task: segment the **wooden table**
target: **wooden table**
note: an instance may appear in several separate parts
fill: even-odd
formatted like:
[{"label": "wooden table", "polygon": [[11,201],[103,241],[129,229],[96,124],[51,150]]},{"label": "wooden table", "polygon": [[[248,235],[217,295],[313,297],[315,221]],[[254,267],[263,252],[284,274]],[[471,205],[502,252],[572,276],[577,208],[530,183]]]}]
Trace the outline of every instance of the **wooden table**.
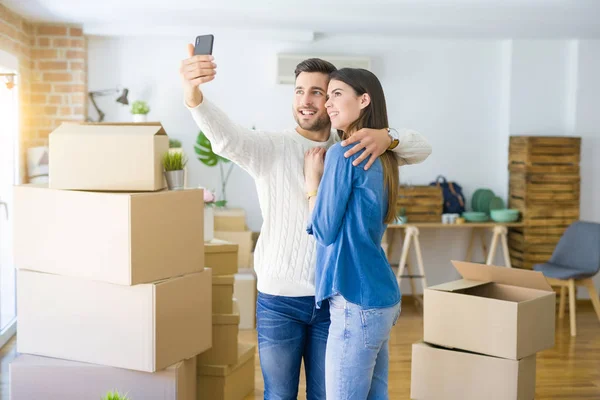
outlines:
[{"label": "wooden table", "polygon": [[[419,237],[420,229],[472,229],[471,236],[467,250],[466,261],[471,261],[473,248],[477,235],[480,239],[484,256],[488,265],[492,264],[495,256],[499,239],[501,243],[506,267],[512,268],[508,247],[507,238],[508,228],[523,227],[524,223],[502,223],[492,222],[476,223],[466,222],[462,224],[424,223],[390,224],[387,231],[388,239],[388,247],[387,252],[388,260],[391,260],[395,232],[400,231],[401,235],[404,230],[404,237],[402,251],[399,263],[397,278],[399,286],[403,277],[410,278],[411,290],[414,297],[416,293],[413,279],[421,279],[423,289],[427,287],[425,274]],[[410,247],[413,242],[416,254],[417,264],[419,271],[419,275],[413,275],[411,266],[408,260]],[[485,242],[484,233],[486,229],[491,229],[493,233],[489,254]],[[406,267],[408,275],[403,275]]]}]

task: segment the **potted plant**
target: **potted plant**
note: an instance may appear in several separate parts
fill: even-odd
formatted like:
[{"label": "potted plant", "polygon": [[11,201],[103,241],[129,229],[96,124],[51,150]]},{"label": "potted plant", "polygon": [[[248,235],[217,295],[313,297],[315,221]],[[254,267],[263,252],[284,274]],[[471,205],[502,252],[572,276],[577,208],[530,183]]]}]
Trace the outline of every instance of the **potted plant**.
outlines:
[{"label": "potted plant", "polygon": [[[226,207],[227,202],[226,191],[227,182],[231,174],[234,164],[229,160],[214,153],[212,149],[212,146],[209,140],[201,130],[196,138],[195,151],[200,162],[209,167],[219,166],[221,181],[221,200],[215,203],[216,206],[221,207]],[[230,164],[226,172],[223,167],[224,164]]]},{"label": "potted plant", "polygon": [[109,391],[104,397],[103,396],[101,400],[131,400],[130,398],[123,394],[121,394],[117,391]]},{"label": "potted plant", "polygon": [[132,103],[131,112],[133,115],[133,122],[146,122],[147,120],[147,115],[150,111],[150,109],[148,105],[145,101],[138,100]]},{"label": "potted plant", "polygon": [[185,173],[184,168],[187,163],[187,160],[183,152],[166,152],[162,158],[162,162],[165,176],[169,190],[182,190],[184,187],[184,183]]}]

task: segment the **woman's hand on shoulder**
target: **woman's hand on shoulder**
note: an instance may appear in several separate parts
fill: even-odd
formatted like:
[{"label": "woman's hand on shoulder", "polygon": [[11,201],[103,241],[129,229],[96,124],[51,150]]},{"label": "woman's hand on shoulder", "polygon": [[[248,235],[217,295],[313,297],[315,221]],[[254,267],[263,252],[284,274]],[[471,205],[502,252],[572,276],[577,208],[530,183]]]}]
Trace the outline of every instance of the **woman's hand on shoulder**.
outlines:
[{"label": "woman's hand on shoulder", "polygon": [[320,183],[324,170],[324,160],[326,152],[324,148],[316,147],[308,150],[305,154],[304,177],[305,175],[305,188],[308,193],[316,191]]}]

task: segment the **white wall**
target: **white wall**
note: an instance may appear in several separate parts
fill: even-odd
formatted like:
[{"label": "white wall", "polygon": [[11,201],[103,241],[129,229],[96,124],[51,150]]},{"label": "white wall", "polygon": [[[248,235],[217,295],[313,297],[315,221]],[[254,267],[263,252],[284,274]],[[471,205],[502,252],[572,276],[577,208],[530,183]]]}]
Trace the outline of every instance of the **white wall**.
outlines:
[{"label": "white wall", "polygon": [[510,130],[511,134],[556,135],[564,135],[567,121],[567,66],[568,62],[567,53],[567,41],[517,41],[513,43],[512,50],[511,93],[511,103]]},{"label": "white wall", "polygon": [[[424,133],[433,145],[433,154],[424,164],[401,168],[402,183],[428,184],[440,173],[462,185],[468,200],[476,188],[489,187],[506,200],[507,193],[508,135],[522,133],[547,134],[566,134],[572,102],[567,98],[573,87],[572,80],[568,79],[570,50],[566,41],[435,40],[356,36],[335,36],[322,38],[313,43],[256,40],[242,37],[216,37],[214,53],[218,69],[217,79],[206,86],[205,93],[236,121],[249,127],[254,125],[259,129],[276,130],[294,126],[291,110],[292,86],[275,84],[276,53],[280,52],[323,55],[334,54],[352,54],[372,56],[374,70],[385,87],[391,126],[417,129]],[[151,106],[150,120],[161,120],[169,135],[181,140],[190,159],[190,184],[219,188],[218,170],[205,167],[194,157],[193,144],[198,130],[183,105],[178,69],[180,61],[186,57],[185,45],[190,38],[137,39],[132,37],[112,38],[91,37],[89,41],[89,90],[98,90],[122,85],[130,88],[130,100],[147,99]],[[441,283],[456,276],[449,262],[453,258],[464,258],[469,232],[423,231],[421,237],[429,284]],[[249,228],[259,230],[262,221],[254,185],[246,173],[236,167],[228,187],[229,204],[247,209]],[[591,106],[599,91],[590,89],[584,100],[577,96],[578,103],[587,101],[591,104],[588,113],[578,112],[578,125],[587,124],[588,136],[595,135],[598,119]],[[111,98],[102,98],[99,103],[108,120],[129,121],[131,116]],[[578,87],[586,86],[588,79],[598,85],[598,63],[584,71],[580,60]],[[584,201],[582,215],[593,215],[599,220],[596,202]],[[598,45],[591,44],[580,51],[597,61],[600,53]]]},{"label": "white wall", "polygon": [[[581,172],[581,219],[600,223],[600,159],[599,155],[600,147],[600,40],[594,41],[580,41],[578,51],[579,55],[578,62],[578,86],[576,102],[575,134],[582,137]],[[595,277],[596,287],[600,287],[600,274]]]}]

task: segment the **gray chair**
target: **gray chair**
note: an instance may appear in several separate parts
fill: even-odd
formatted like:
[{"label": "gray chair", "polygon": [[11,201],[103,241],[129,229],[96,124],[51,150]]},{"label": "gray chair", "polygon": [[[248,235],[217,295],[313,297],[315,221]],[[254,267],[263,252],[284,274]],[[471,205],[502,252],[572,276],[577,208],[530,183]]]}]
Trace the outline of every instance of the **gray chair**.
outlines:
[{"label": "gray chair", "polygon": [[560,287],[559,319],[564,317],[565,303],[565,298],[567,287],[569,292],[569,307],[571,336],[576,336],[576,328],[575,307],[576,295],[575,290],[576,286],[585,286],[588,291],[596,313],[600,321],[600,301],[592,279],[600,271],[600,224],[581,221],[577,221],[570,225],[561,238],[555,249],[549,262],[542,264],[534,265],[533,269],[542,272],[551,286]]}]

